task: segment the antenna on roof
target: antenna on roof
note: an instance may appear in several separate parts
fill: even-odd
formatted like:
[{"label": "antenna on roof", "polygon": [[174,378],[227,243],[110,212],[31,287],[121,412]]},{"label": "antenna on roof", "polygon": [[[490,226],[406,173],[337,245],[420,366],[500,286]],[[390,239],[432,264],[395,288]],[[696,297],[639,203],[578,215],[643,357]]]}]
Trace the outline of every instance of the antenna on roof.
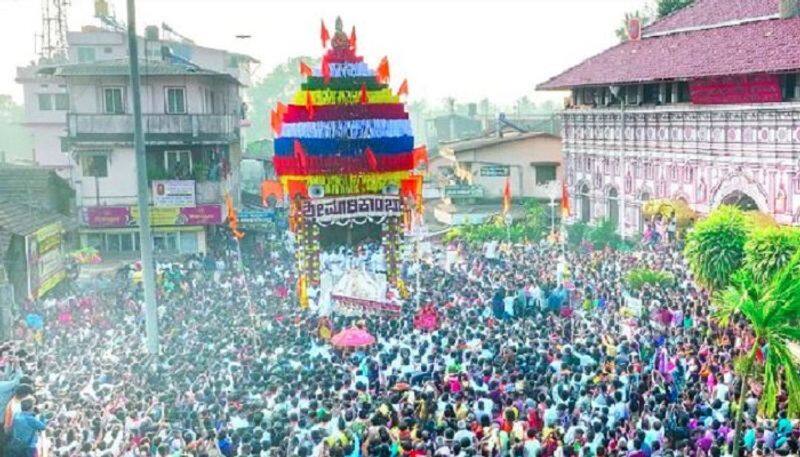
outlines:
[{"label": "antenna on roof", "polygon": [[42,28],[41,33],[38,38],[39,45],[38,54],[41,59],[51,60],[61,58],[66,58],[67,50],[67,40],[66,36],[68,28],[67,23],[67,8],[71,0],[41,0],[41,12]]},{"label": "antenna on roof", "polygon": [[125,32],[126,30],[125,24],[120,22],[116,17],[114,13],[110,11],[109,5],[107,0],[95,0],[95,10],[94,14],[96,18],[100,20],[101,23],[112,31]]}]

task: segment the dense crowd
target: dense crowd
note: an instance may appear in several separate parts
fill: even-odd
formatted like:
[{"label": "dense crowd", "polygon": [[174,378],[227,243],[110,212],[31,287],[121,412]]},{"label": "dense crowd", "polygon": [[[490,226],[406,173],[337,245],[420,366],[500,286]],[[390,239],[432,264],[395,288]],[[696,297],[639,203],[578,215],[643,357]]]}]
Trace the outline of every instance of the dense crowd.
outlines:
[{"label": "dense crowd", "polygon": [[[1,347],[5,380],[0,385],[0,406],[5,407],[3,455],[102,456],[509,456],[730,456],[739,386],[733,367],[734,356],[753,342],[742,324],[721,328],[711,321],[708,297],[692,283],[679,253],[667,247],[632,251],[561,251],[549,245],[489,246],[489,251],[459,246],[457,260],[445,268],[437,262],[423,267],[419,305],[434,305],[440,317],[438,330],[422,331],[412,325],[418,304],[409,299],[400,318],[331,316],[334,331],[358,324],[378,338],[373,347],[340,351],[319,336],[318,316],[295,305],[292,257],[280,243],[246,250],[243,274],[231,249],[162,266],[159,311],[162,355],[155,359],[145,355],[140,285],[127,274],[31,304],[27,312],[42,316],[42,328],[21,321],[14,341]],[[758,384],[745,386],[743,449],[748,455],[798,455],[798,426],[782,412],[774,421],[757,418]],[[645,288],[632,300],[624,300],[623,274],[640,265],[672,271],[677,279],[674,288]]]}]

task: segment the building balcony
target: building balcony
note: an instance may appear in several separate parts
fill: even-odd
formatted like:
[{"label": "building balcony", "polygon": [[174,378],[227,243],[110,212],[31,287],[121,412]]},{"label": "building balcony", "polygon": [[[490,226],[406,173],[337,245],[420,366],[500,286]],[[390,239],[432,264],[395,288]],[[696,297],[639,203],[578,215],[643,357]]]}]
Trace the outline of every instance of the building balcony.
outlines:
[{"label": "building balcony", "polygon": [[688,159],[710,158],[714,156],[727,157],[730,161],[760,159],[780,160],[795,159],[800,155],[800,103],[787,102],[752,105],[674,105],[625,108],[624,110],[604,108],[577,110],[568,110],[562,113],[564,124],[564,151],[568,153],[602,154],[622,151],[646,154],[650,157],[667,157],[684,156]]},{"label": "building balcony", "polygon": [[[197,114],[174,115],[168,114],[143,114],[143,127],[145,134],[145,139],[148,144],[221,144],[239,141],[239,118],[235,115]],[[81,143],[117,143],[132,144],[134,124],[133,116],[129,114],[86,114],[68,113],[67,118],[67,137],[63,139],[62,148]]]}]

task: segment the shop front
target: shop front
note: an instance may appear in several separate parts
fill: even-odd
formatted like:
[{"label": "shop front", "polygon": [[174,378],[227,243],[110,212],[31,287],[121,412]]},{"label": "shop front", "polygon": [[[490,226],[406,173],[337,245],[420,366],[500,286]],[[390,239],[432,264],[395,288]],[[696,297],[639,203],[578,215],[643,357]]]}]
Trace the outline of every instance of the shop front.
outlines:
[{"label": "shop front", "polygon": [[[187,207],[150,207],[150,221],[152,226],[154,254],[161,255],[192,254],[206,252],[207,246],[206,240],[208,227],[220,224],[223,220],[221,205],[209,204]],[[139,215],[138,208],[134,206],[103,206],[84,208],[82,213],[81,246],[90,246],[99,250],[105,258],[112,257],[122,258],[135,256],[140,251],[140,243],[138,225]]]}]

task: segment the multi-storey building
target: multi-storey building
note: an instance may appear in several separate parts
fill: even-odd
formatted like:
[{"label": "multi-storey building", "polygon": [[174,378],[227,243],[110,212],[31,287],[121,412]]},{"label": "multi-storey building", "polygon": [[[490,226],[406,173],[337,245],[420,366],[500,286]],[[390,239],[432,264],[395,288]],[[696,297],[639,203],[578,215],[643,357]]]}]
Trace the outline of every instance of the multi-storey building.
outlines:
[{"label": "multi-storey building", "polygon": [[630,39],[588,59],[540,85],[539,90],[572,90],[570,105],[563,111],[564,165],[573,200],[574,218],[589,222],[607,218],[619,224],[621,232],[630,234],[642,228],[641,204],[651,198],[682,199],[698,211],[707,212],[725,202],[771,214],[779,223],[796,224],[800,221],[800,53],[797,43],[800,30],[797,0],[696,0],[693,4],[645,27],[640,35],[634,29]]},{"label": "multi-storey building", "polygon": [[[143,123],[145,135],[148,179],[151,184],[151,220],[154,226],[154,243],[157,252],[193,252],[205,250],[205,227],[220,224],[223,220],[223,193],[238,194],[238,166],[241,156],[239,127],[240,113],[239,82],[228,74],[179,63],[143,60],[140,62]],[[61,66],[54,69],[54,75],[63,79],[70,97],[70,109],[66,114],[68,125],[61,144],[78,166],[73,172],[76,201],[83,226],[81,233],[83,244],[98,247],[102,252],[112,253],[138,250],[137,213],[137,189],[128,66],[125,59]]]},{"label": "multi-storey building", "polygon": [[[204,251],[208,228],[223,222],[224,193],[230,193],[235,200],[239,192],[239,165],[241,157],[241,123],[244,111],[241,89],[250,76],[245,67],[254,60],[237,54],[197,46],[193,43],[159,40],[157,30],[149,27],[145,38],[140,38],[141,96],[149,182],[151,186],[151,215],[156,253]],[[68,62],[43,64],[19,69],[19,80],[24,86],[27,119],[36,140],[35,159],[42,165],[53,167],[69,180],[75,191],[75,203],[80,216],[82,244],[96,247],[108,256],[131,254],[139,249],[137,200],[131,92],[126,38],[123,32],[85,27],[81,32],[68,34]]]}]

